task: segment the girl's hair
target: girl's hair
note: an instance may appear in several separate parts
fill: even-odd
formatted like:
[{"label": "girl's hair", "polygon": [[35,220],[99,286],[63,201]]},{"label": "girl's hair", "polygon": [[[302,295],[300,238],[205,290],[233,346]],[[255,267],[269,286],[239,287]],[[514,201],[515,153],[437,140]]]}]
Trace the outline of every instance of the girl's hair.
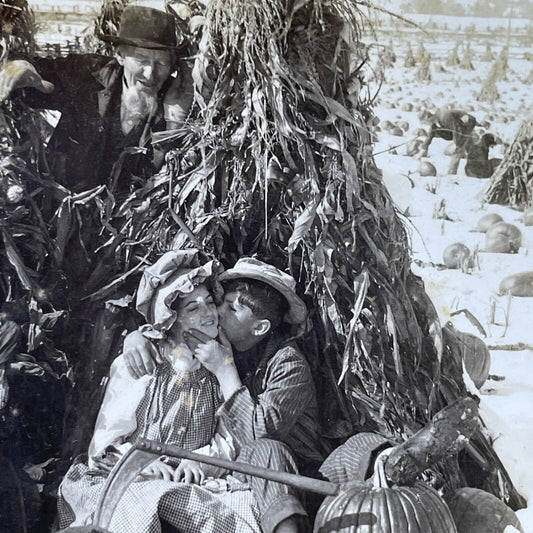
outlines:
[{"label": "girl's hair", "polygon": [[[222,293],[221,288],[219,283],[215,282],[212,278],[208,278],[202,283],[207,289],[213,298],[214,302],[218,307],[222,302]],[[169,307],[175,311],[179,311],[180,298],[184,295],[178,295]]]},{"label": "girl's hair", "polygon": [[271,331],[279,327],[289,307],[286,299],[281,293],[267,284],[257,280],[247,279],[229,280],[224,285],[224,289],[226,293],[231,292],[237,292],[239,295],[239,302],[249,307],[256,318],[261,319],[268,319],[271,324]]}]

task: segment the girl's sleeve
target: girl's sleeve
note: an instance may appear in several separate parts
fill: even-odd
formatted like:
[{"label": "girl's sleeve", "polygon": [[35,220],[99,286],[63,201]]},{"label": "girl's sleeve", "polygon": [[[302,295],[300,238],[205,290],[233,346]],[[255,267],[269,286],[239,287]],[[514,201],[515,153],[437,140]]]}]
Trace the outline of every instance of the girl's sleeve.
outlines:
[{"label": "girl's sleeve", "polygon": [[122,438],[132,433],[136,428],[136,410],[143,397],[151,376],[145,376],[139,379],[133,378],[128,372],[122,356],[119,356],[111,366],[110,375],[103,401],[96,421],[95,428],[88,452],[89,458],[89,466],[91,466],[91,458],[102,454],[108,446],[113,445],[122,452],[126,450],[121,448]]}]

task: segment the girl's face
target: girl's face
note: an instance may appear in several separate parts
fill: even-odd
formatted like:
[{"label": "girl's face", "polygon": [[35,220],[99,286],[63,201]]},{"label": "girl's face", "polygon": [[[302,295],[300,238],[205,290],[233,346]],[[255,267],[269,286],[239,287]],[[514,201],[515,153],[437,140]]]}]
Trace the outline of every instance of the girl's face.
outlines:
[{"label": "girl's face", "polygon": [[177,304],[177,317],[175,325],[172,329],[173,336],[177,335],[176,341],[182,342],[182,332],[187,331],[193,328],[207,335],[212,338],[216,338],[218,334],[218,318],[217,309],[212,296],[205,285],[199,285],[190,293],[178,299]]}]

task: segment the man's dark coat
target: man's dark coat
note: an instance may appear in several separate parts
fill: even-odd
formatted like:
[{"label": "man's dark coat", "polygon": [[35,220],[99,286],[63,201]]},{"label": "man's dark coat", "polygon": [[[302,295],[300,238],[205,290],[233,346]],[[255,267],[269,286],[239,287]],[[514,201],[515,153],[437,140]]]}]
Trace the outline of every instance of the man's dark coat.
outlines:
[{"label": "man's dark coat", "polygon": [[[104,183],[110,184],[113,165],[120,159],[123,164],[123,171],[117,175],[118,188],[124,190],[132,177],[147,178],[156,170],[153,163],[153,152],[150,142],[152,132],[165,129],[162,101],[171,79],[164,85],[159,95],[159,106],[155,113],[125,136],[114,134],[114,124],[120,124],[120,110],[123,70],[115,59],[97,55],[70,55],[66,58],[38,59],[33,62],[41,76],[55,85],[55,90],[50,94],[44,94],[34,89],[25,89],[25,101],[34,108],[57,110],[61,112],[61,117],[48,146],[48,160],[55,179],[76,193]],[[145,153],[127,154],[124,160],[119,156],[126,147],[138,147],[145,149]]]}]

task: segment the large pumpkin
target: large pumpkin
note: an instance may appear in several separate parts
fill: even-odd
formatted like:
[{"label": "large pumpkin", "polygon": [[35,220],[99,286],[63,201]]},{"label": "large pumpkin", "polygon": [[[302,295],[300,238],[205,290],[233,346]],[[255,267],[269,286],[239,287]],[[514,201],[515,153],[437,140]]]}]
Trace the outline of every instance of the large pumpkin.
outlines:
[{"label": "large pumpkin", "polygon": [[436,168],[431,162],[427,161],[422,161],[419,165],[418,171],[419,171],[420,176],[425,176],[423,177],[432,176],[436,176],[437,172]]},{"label": "large pumpkin", "polygon": [[533,271],[527,271],[510,275],[502,280],[499,286],[499,293],[504,295],[510,292],[511,296],[522,297],[533,297]]},{"label": "large pumpkin", "polygon": [[479,220],[477,224],[476,230],[479,232],[486,233],[487,230],[493,225],[500,222],[503,222],[503,218],[499,214],[493,213],[487,213],[486,215],[482,216]]},{"label": "large pumpkin", "polygon": [[443,253],[443,261],[445,266],[450,269],[460,269],[464,272],[467,273],[469,269],[475,267],[475,256],[466,245],[460,242],[456,242],[447,246]]},{"label": "large pumpkin", "polygon": [[515,253],[519,251],[522,243],[522,233],[519,228],[512,224],[504,222],[497,222],[489,227],[486,232],[485,252],[498,253]]},{"label": "large pumpkin", "polygon": [[523,530],[517,515],[504,503],[493,495],[480,489],[465,487],[457,490],[449,496],[446,499],[455,521],[458,533],[503,533],[506,527],[510,525],[523,532]]},{"label": "large pumpkin", "polygon": [[408,487],[388,486],[384,475],[382,463],[376,460],[376,474],[371,483],[357,482],[345,485],[337,496],[328,496],[323,502],[316,516],[314,527],[314,533],[457,533],[452,515],[445,502],[434,489],[420,482]]},{"label": "large pumpkin", "polygon": [[454,328],[448,326],[443,329],[444,336],[451,335],[455,338],[459,347],[466,371],[478,389],[481,388],[488,377],[491,363],[491,355],[484,341],[478,337],[472,334],[460,331]]}]

